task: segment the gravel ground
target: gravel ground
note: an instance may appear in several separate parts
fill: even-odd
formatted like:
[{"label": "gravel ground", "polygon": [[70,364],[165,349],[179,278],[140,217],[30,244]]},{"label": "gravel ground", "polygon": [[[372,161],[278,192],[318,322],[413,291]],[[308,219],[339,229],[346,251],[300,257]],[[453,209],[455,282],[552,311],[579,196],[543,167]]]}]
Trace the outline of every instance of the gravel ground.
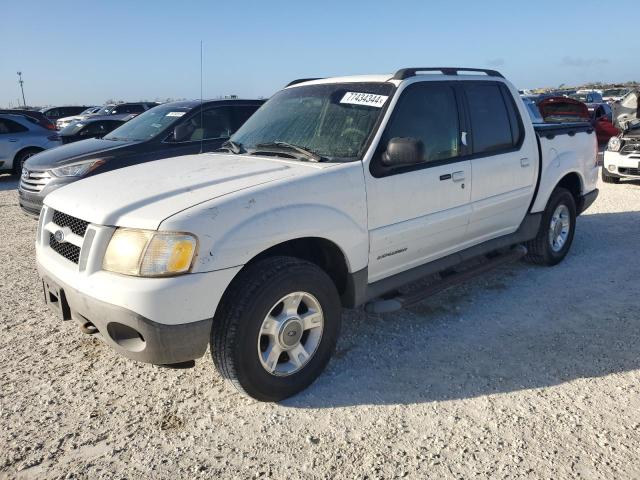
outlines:
[{"label": "gravel ground", "polygon": [[16,179],[0,176],[0,308],[0,478],[182,478],[186,477],[285,478],[640,478],[640,319],[638,313],[640,214],[640,182],[601,186],[601,196],[580,220],[570,256],[556,268],[534,267],[519,263],[503,267],[486,276],[442,293],[409,310],[383,315],[367,315],[361,310],[345,311],[342,335],[336,355],[321,378],[305,392],[280,404],[261,404],[239,395],[217,375],[208,354],[191,369],[174,370],[138,363],[117,356],[98,341],[81,334],[73,322],[62,323],[45,309],[35,267],[33,242],[36,222],[22,215],[17,204]]}]

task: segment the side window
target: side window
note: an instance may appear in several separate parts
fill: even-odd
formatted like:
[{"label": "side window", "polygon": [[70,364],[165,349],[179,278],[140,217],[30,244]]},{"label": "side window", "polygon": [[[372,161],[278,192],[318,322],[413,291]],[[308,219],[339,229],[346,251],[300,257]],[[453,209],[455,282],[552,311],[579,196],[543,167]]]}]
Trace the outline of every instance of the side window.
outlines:
[{"label": "side window", "polygon": [[4,123],[4,129],[0,126],[0,133],[18,133],[28,131],[29,129],[22,125],[12,120],[6,119],[0,121]]},{"label": "side window", "polygon": [[457,103],[454,90],[451,86],[432,84],[424,82],[414,84],[406,88],[398,102],[390,122],[383,135],[380,145],[383,151],[389,140],[395,137],[411,137],[421,140],[424,145],[425,155],[424,162],[432,162],[456,157],[461,154],[460,141],[460,130]]},{"label": "side window", "polygon": [[0,120],[0,134],[6,134],[11,133],[6,123],[8,121],[1,119]]},{"label": "side window", "polygon": [[60,110],[58,109],[52,109],[48,111],[47,111],[46,115],[48,118],[52,118],[55,119],[60,117]]},{"label": "side window", "polygon": [[469,113],[471,121],[471,136],[474,154],[488,153],[513,147],[513,135],[509,117],[509,113],[499,86],[495,84],[472,84],[464,86],[469,106]]},{"label": "side window", "polygon": [[234,131],[241,127],[248,119],[259,107],[259,105],[252,106],[247,105],[243,106],[232,107],[234,112],[233,127]]},{"label": "side window", "polygon": [[218,107],[203,111],[201,122],[201,115],[197,114],[193,117],[191,117],[190,121],[194,127],[194,129],[189,140],[194,141],[201,140],[225,138],[229,138],[233,130],[231,123],[231,107]]},{"label": "side window", "polygon": [[105,126],[105,122],[92,122],[83,128],[79,134],[81,136],[92,136],[96,135],[105,134],[106,132]]},{"label": "side window", "polygon": [[[516,146],[520,144],[524,133],[524,128],[521,117],[518,111],[510,91],[505,86],[501,85],[500,87],[505,104],[507,108],[511,130],[512,138],[512,146]],[[537,106],[534,105],[537,112]]]}]

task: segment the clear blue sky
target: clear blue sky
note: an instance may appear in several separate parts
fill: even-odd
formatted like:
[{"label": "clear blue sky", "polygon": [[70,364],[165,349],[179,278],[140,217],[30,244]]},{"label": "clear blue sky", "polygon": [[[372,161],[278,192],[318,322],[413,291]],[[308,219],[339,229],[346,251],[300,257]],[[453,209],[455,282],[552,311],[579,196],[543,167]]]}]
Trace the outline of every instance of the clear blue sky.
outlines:
[{"label": "clear blue sky", "polygon": [[110,98],[130,100],[199,97],[199,41],[204,40],[204,97],[234,93],[244,97],[269,96],[293,78],[303,77],[392,72],[403,66],[461,66],[498,68],[520,88],[599,81],[640,80],[640,40],[634,26],[640,12],[637,1],[587,1],[418,1],[243,1],[52,1],[24,0],[1,2],[0,29],[3,41],[0,50],[0,105],[16,104],[20,95],[16,72],[23,71],[27,103],[40,105],[77,103],[100,104]]}]

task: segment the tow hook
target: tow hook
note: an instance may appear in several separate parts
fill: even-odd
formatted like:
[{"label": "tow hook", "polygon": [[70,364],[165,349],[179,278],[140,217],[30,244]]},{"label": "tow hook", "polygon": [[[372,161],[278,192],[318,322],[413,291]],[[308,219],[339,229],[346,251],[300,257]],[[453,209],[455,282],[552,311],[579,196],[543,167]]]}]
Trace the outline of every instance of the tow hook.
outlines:
[{"label": "tow hook", "polygon": [[92,335],[98,333],[98,330],[96,326],[92,323],[88,321],[80,325],[80,329],[82,333],[89,335]]}]

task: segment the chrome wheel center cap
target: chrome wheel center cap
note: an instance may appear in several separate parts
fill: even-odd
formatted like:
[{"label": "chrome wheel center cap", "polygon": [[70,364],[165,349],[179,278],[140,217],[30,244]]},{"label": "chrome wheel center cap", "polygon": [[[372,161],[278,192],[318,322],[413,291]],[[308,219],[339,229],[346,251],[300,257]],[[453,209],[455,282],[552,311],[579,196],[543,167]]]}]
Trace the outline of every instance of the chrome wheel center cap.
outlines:
[{"label": "chrome wheel center cap", "polygon": [[559,220],[555,225],[554,230],[554,234],[556,238],[560,236],[562,232],[563,226],[561,222]]},{"label": "chrome wheel center cap", "polygon": [[289,349],[298,345],[302,337],[303,331],[303,325],[301,319],[294,317],[287,320],[283,323],[278,336],[280,343],[284,349]]}]

